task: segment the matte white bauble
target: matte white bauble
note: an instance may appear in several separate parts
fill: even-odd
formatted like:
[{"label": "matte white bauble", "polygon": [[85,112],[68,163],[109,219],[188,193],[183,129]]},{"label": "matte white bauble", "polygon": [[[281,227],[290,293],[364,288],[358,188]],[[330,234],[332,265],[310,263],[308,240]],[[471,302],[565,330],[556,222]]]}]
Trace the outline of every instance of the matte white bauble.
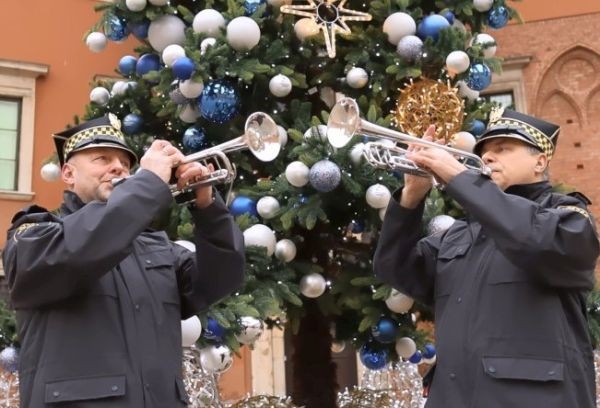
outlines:
[{"label": "matte white bauble", "polygon": [[474,135],[469,132],[465,131],[461,131],[456,133],[452,139],[452,147],[456,148],[465,152],[472,153],[476,142]]},{"label": "matte white bauble", "polygon": [[181,321],[182,339],[182,347],[192,347],[199,338],[201,334],[202,330],[202,326],[200,321],[197,316],[193,316],[189,318]]},{"label": "matte white bauble", "polygon": [[286,239],[282,239],[276,243],[275,254],[276,258],[285,263],[290,262],[294,259],[297,253],[297,248],[293,241]]},{"label": "matte white bauble", "polygon": [[190,241],[184,240],[178,240],[173,242],[178,245],[183,247],[192,252],[196,252],[196,247],[194,243]]},{"label": "matte white bauble", "polygon": [[184,48],[178,44],[169,44],[162,52],[162,59],[164,63],[167,67],[172,67],[172,66],[176,60],[182,57],[185,57],[186,55]]},{"label": "matte white bauble", "polygon": [[425,364],[432,365],[437,361],[437,357],[435,354],[433,357],[429,358],[424,358],[420,361]]},{"label": "matte white bauble", "polygon": [[96,87],[91,90],[89,97],[91,102],[95,103],[102,106],[106,105],[109,102],[110,98],[110,94],[108,90],[106,88],[102,87]]},{"label": "matte white bauble", "polygon": [[387,209],[387,207],[382,207],[384,208],[379,209],[378,214],[381,221],[384,221]]},{"label": "matte white bauble", "polygon": [[151,46],[157,51],[161,52],[168,46],[172,44],[182,45],[185,39],[185,23],[180,18],[173,15],[162,15],[150,23],[148,30],[148,40]]},{"label": "matte white bauble", "polygon": [[270,219],[276,216],[280,208],[280,204],[278,200],[274,197],[270,196],[266,196],[259,199],[256,205],[257,211],[260,216],[265,219]]},{"label": "matte white bauble", "polygon": [[321,274],[317,273],[311,273],[303,276],[300,282],[300,292],[305,296],[311,298],[316,298],[320,296],[325,292],[326,288],[326,282],[324,278]]},{"label": "matte white bauble", "polygon": [[44,181],[51,182],[57,181],[60,177],[61,171],[60,167],[56,163],[50,162],[43,165],[40,171],[41,176]]},{"label": "matte white bauble", "polygon": [[200,350],[200,363],[203,369],[213,374],[222,373],[229,369],[233,362],[232,353],[230,349],[223,345],[212,345]]},{"label": "matte white bauble", "polygon": [[129,86],[128,82],[124,81],[118,81],[114,82],[112,87],[111,90],[111,95],[113,96],[117,96],[124,95],[127,90]]},{"label": "matte white bauble", "polygon": [[396,351],[399,356],[405,359],[410,358],[417,350],[415,342],[411,338],[407,337],[402,337],[397,340],[395,346]]},{"label": "matte white bauble", "polygon": [[316,35],[319,33],[320,29],[316,22],[314,18],[302,18],[297,21],[294,26],[294,30],[296,35],[299,40],[303,41],[306,39]]},{"label": "matte white bauble", "polygon": [[190,104],[187,104],[180,112],[178,116],[183,122],[188,123],[194,123],[200,115],[198,109],[194,106]]},{"label": "matte white bauble", "polygon": [[358,67],[353,67],[355,68],[350,69],[346,75],[346,80],[349,86],[356,89],[362,88],[368,83],[369,79],[368,73],[362,68]]},{"label": "matte white bauble", "polygon": [[446,61],[446,67],[449,73],[449,74],[453,75],[462,73],[468,70],[470,65],[470,59],[468,55],[463,51],[453,51],[447,56]]},{"label": "matte white bauble", "polygon": [[288,141],[287,130],[281,126],[277,124],[279,139],[279,141],[282,149],[286,145]]},{"label": "matte white bauble", "polygon": [[220,34],[220,28],[225,27],[225,20],[221,13],[216,10],[212,9],[204,9],[195,15],[192,25],[194,32],[199,33],[204,33],[211,36]]},{"label": "matte white bauble", "polygon": [[251,345],[255,343],[260,337],[264,329],[264,325],[262,320],[249,316],[244,316],[240,318],[240,324],[242,328],[240,333],[235,334],[236,339],[241,343],[247,345]]},{"label": "matte white bauble", "polygon": [[274,232],[270,228],[263,224],[256,224],[246,229],[243,233],[245,245],[246,247],[251,246],[256,246],[265,247],[267,250],[267,255],[270,256],[274,253],[276,244],[276,240]]},{"label": "matte white bauble", "polygon": [[402,314],[407,313],[414,304],[414,300],[410,297],[402,293],[395,289],[392,289],[390,296],[385,300],[386,306],[393,312]]},{"label": "matte white bauble", "polygon": [[147,0],[126,0],[126,6],[129,10],[134,11],[134,12],[143,10],[145,8],[147,4]]},{"label": "matte white bauble", "polygon": [[100,52],[104,50],[108,42],[107,38],[103,33],[99,32],[91,32],[86,38],[86,44],[91,51],[96,53]]},{"label": "matte white bauble", "polygon": [[492,6],[494,2],[494,0],[473,0],[473,5],[476,10],[480,12],[486,12],[491,9]]},{"label": "matte white bauble", "polygon": [[201,41],[200,46],[201,55],[204,55],[207,50],[208,47],[211,47],[215,45],[216,43],[216,39],[211,37],[208,37]]},{"label": "matte white bauble", "polygon": [[395,46],[396,46],[401,38],[408,35],[414,35],[416,32],[416,22],[409,14],[401,12],[396,12],[387,17],[383,25],[383,32],[387,34],[389,42]]},{"label": "matte white bauble", "polygon": [[358,165],[360,164],[363,158],[364,151],[365,145],[364,143],[356,143],[351,149],[349,154],[350,158],[353,163],[353,164]]},{"label": "matte white bauble", "polygon": [[[485,58],[490,58],[494,56],[497,50],[496,42],[494,38],[490,35],[486,33],[480,33],[475,36],[472,41],[474,45],[476,44],[482,46],[483,50],[483,54]],[[491,44],[488,47],[487,44]],[[483,47],[486,46],[486,48]]]},{"label": "matte white bauble", "polygon": [[296,187],[301,187],[305,185],[309,182],[309,174],[310,170],[305,164],[300,161],[294,161],[289,164],[286,168],[285,173],[286,178],[290,184]]},{"label": "matte white bauble", "polygon": [[292,83],[289,77],[282,74],[279,74],[270,79],[269,85],[269,89],[272,94],[277,97],[283,97],[288,96],[292,89]]},{"label": "matte white bauble", "polygon": [[374,184],[367,189],[366,194],[366,201],[371,207],[376,209],[385,208],[388,204],[391,197],[391,193],[387,187],[381,184]]},{"label": "matte white bauble", "polygon": [[188,79],[179,83],[179,88],[181,92],[185,97],[190,99],[197,98],[202,92],[204,88],[204,84],[201,82],[197,82],[192,79]]},{"label": "matte white bauble", "polygon": [[163,6],[168,4],[169,2],[169,0],[148,0],[150,4],[157,6]]},{"label": "matte white bauble", "polygon": [[474,101],[479,98],[479,92],[468,87],[468,85],[463,81],[458,81],[457,84],[459,92],[459,95],[464,98],[466,98],[470,101]]},{"label": "matte white bauble", "polygon": [[242,16],[233,19],[227,26],[227,33],[226,35],[227,41],[231,47],[238,51],[248,51],[258,44],[261,34],[258,24],[252,19],[248,17]]}]

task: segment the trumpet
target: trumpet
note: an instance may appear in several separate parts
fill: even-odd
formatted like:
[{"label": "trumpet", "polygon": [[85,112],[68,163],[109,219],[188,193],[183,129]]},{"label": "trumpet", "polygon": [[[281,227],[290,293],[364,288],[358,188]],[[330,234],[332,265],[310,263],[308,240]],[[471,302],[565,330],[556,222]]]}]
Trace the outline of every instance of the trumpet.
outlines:
[{"label": "trumpet", "polygon": [[[327,136],[331,145],[337,148],[347,145],[353,136],[357,133],[372,137],[389,140],[395,143],[410,144],[425,147],[433,147],[442,149],[454,155],[466,167],[487,176],[491,175],[491,170],[479,156],[454,148],[418,138],[401,132],[391,130],[360,118],[360,112],[357,102],[351,98],[344,98],[336,103],[330,114],[327,126]],[[375,167],[391,170],[399,170],[409,174],[424,177],[436,177],[427,169],[421,168],[412,161],[406,157],[408,149],[395,145],[391,146],[380,142],[370,142],[365,145],[363,155],[368,163]]]}]

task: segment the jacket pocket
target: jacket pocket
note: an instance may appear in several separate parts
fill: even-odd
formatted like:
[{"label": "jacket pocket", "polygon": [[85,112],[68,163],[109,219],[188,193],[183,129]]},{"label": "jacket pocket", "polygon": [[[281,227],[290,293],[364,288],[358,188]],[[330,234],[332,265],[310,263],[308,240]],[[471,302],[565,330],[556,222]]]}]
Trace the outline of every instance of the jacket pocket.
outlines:
[{"label": "jacket pocket", "polygon": [[179,290],[177,281],[173,255],[170,250],[162,249],[140,255],[141,261],[144,265],[146,270],[147,276],[157,296],[163,302],[168,303],[179,304]]},{"label": "jacket pocket", "polygon": [[482,361],[485,373],[489,376],[498,379],[521,380],[526,380],[542,382],[563,381],[564,377],[564,363],[561,361],[530,358],[500,357],[483,357]]},{"label": "jacket pocket", "polygon": [[120,375],[116,376],[111,376],[88,378],[77,378],[48,382],[45,385],[45,398],[44,402],[49,404],[72,401],[82,401],[123,396],[125,395],[126,389],[126,379],[125,375]]},{"label": "jacket pocket", "polygon": [[175,380],[175,384],[179,400],[187,405],[190,401],[187,393],[185,389],[185,387],[181,378],[176,378]]},{"label": "jacket pocket", "polygon": [[446,296],[450,294],[455,284],[457,274],[459,269],[454,262],[460,262],[471,246],[470,243],[463,243],[461,244],[453,244],[443,245],[438,252],[437,259],[437,269],[434,286],[436,298]]}]

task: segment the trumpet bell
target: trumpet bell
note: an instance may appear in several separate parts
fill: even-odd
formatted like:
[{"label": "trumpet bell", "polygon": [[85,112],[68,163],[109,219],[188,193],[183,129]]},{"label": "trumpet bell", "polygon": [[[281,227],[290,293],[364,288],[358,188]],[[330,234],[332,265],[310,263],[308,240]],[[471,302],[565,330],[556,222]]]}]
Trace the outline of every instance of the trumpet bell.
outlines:
[{"label": "trumpet bell", "polygon": [[360,110],[356,101],[351,98],[344,98],[338,101],[330,113],[327,125],[327,137],[330,144],[336,148],[341,148],[348,144],[351,139],[360,127],[361,121],[360,114]]},{"label": "trumpet bell", "polygon": [[270,116],[262,112],[255,112],[248,117],[246,121],[244,137],[249,149],[255,157],[262,161],[266,162],[274,160],[279,154],[281,147],[277,125]]}]

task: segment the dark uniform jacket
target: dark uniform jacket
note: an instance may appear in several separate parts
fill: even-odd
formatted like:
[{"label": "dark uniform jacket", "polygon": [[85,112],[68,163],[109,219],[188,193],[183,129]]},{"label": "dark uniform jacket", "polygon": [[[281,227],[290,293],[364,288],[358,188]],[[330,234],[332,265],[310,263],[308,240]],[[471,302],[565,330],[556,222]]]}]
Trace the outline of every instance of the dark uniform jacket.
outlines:
[{"label": "dark uniform jacket", "polygon": [[426,407],[432,408],[591,408],[596,406],[593,355],[586,319],[586,296],[594,284],[594,269],[599,247],[593,224],[583,201],[575,197],[554,193],[547,182],[509,187],[505,194],[491,180],[466,170],[450,181],[446,190],[468,213],[467,221],[457,221],[446,232],[421,239],[423,203],[415,209],[404,209],[393,199],[387,211],[374,261],[375,273],[385,282],[420,301],[435,306],[437,364]]},{"label": "dark uniform jacket", "polygon": [[17,311],[18,332],[21,345],[19,370],[21,407],[116,408],[170,408],[186,406],[186,395],[182,380],[181,319],[189,317],[239,287],[243,280],[244,258],[243,236],[219,197],[207,208],[194,210],[196,254],[170,242],[165,233],[147,230],[151,221],[160,212],[168,209],[172,199],[168,186],[153,173],[143,170],[114,189],[107,203],[95,201],[84,205],[74,193],[66,192],[59,216],[34,206],[15,216],[3,255],[11,301]]}]

